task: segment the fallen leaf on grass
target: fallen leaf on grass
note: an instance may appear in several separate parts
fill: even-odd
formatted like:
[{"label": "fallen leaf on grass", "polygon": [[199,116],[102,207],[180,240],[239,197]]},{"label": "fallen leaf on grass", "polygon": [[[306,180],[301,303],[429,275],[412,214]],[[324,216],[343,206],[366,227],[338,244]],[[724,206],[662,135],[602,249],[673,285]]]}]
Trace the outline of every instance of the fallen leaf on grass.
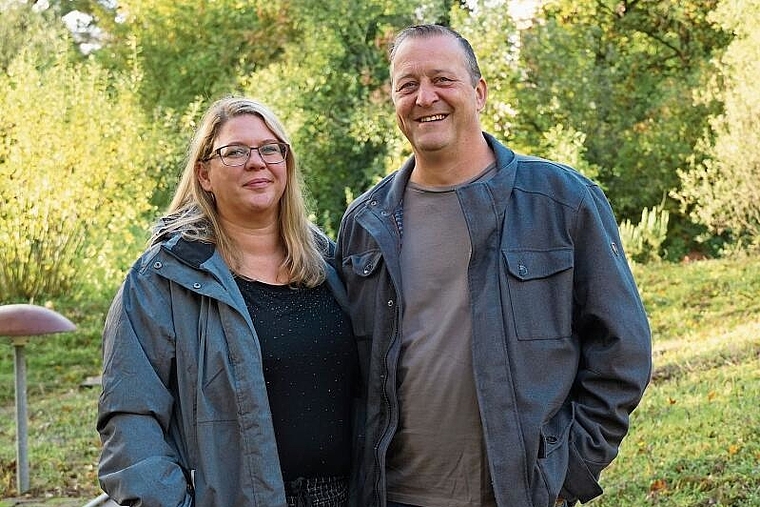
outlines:
[{"label": "fallen leaf on grass", "polygon": [[668,489],[667,483],[665,480],[661,479],[657,479],[651,483],[649,488],[651,493],[655,493],[664,491]]}]

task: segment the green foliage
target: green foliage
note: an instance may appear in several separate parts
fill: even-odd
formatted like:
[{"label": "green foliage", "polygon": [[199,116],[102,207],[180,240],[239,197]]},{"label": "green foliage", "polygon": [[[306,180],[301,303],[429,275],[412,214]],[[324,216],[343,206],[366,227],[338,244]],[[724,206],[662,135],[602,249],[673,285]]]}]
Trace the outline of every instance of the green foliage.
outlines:
[{"label": "green foliage", "polygon": [[9,64],[7,72],[0,76],[0,110],[7,112],[0,120],[0,257],[0,302],[26,301],[36,298],[58,296],[86,283],[102,286],[112,281],[125,256],[134,256],[128,250],[137,240],[134,231],[150,207],[148,200],[155,185],[149,166],[150,133],[131,92],[140,76],[119,77],[111,75],[92,63],[71,61],[68,42],[63,37],[43,51],[25,50]]},{"label": "green foliage", "polygon": [[[61,20],[56,18],[51,11],[35,12],[29,4],[18,2],[0,2],[0,71],[5,72],[9,65],[22,50],[40,53],[52,47],[57,46],[60,39],[66,37]],[[68,47],[69,51],[74,52],[73,47]]]},{"label": "green foliage", "polygon": [[661,249],[668,233],[669,212],[661,206],[650,208],[643,208],[639,224],[633,225],[629,219],[625,219],[620,225],[620,236],[626,253],[631,260],[642,263],[653,262],[661,259]]},{"label": "green foliage", "polygon": [[[297,37],[291,20],[292,14],[288,2],[267,0],[244,2],[237,0],[219,0],[212,2],[197,0],[179,2],[160,0],[124,0],[118,2],[117,11],[111,13],[111,19],[104,21],[109,30],[111,42],[95,56],[110,67],[124,70],[136,64],[146,76],[139,91],[147,110],[157,106],[182,111],[198,97],[209,99],[235,91],[238,76],[247,74],[275,60],[282,50],[282,43]],[[122,22],[116,23],[112,20],[117,16]]]},{"label": "green foliage", "polygon": [[[388,160],[398,160],[387,149],[400,146],[387,92],[387,61],[385,55],[389,35],[423,16],[438,19],[455,1],[399,2],[380,0],[355,3],[270,0],[251,2],[224,0],[210,3],[199,0],[181,3],[158,0],[126,0],[110,13],[89,0],[80,0],[83,9],[100,13],[98,25],[109,33],[109,43],[94,56],[110,68],[121,69],[140,68],[145,76],[137,90],[147,111],[158,111],[158,117],[191,117],[199,105],[231,93],[246,93],[270,105],[288,124],[312,194],[316,218],[333,235],[346,204],[344,197],[347,193],[358,195],[386,170]],[[176,140],[189,138],[177,127],[161,122],[168,127],[165,138],[167,158],[176,161],[184,154]],[[173,180],[175,166],[163,162],[160,167],[164,182]],[[169,187],[164,185],[153,199],[160,206],[167,204]]]},{"label": "green foliage", "polygon": [[[694,103],[693,92],[701,86],[710,61],[728,42],[729,36],[706,18],[718,0],[674,2],[662,0],[626,2],[552,0],[545,3],[541,12],[542,20],[521,33],[520,66],[524,74],[517,90],[515,144],[534,148],[542,147],[542,136],[557,124],[584,134],[584,157],[591,166],[599,169],[599,179],[621,218],[635,219],[640,209],[661,203],[663,196],[681,184],[676,172],[693,155],[693,147],[704,131],[707,116],[720,106],[714,102]],[[688,221],[674,201],[665,200],[673,221]]]},{"label": "green foliage", "polygon": [[724,113],[711,117],[710,130],[696,147],[705,157],[702,161],[696,156],[692,159],[690,169],[679,172],[682,182],[682,189],[674,194],[694,219],[703,224],[713,233],[729,232],[736,238],[743,238],[757,246],[760,242],[760,145],[760,124],[757,120],[760,115],[760,31],[760,0],[743,0],[739,1],[724,1],[714,13],[714,18],[727,30],[734,32],[736,36],[717,65],[717,74],[706,94],[707,99],[718,97],[725,105]]},{"label": "green foliage", "polygon": [[584,156],[586,151],[585,142],[586,135],[571,128],[565,128],[561,125],[557,125],[552,127],[544,134],[541,146],[541,151],[548,158],[571,166],[592,180],[597,180],[599,177],[599,168],[588,162]]},{"label": "green foliage", "polygon": [[[519,40],[519,33],[516,26],[503,2],[480,2],[477,9],[470,11],[463,9],[452,9],[451,26],[469,40],[476,52],[481,72],[487,84],[488,94],[486,106],[481,115],[481,124],[485,130],[492,133],[504,141],[513,137],[517,113],[517,99],[515,91],[520,78],[518,62],[519,54],[515,41]],[[512,146],[519,151],[528,152],[528,146]]]},{"label": "green foliage", "polygon": [[[191,133],[182,119],[192,116],[195,106],[225,94],[244,92],[270,104],[289,126],[312,193],[316,219],[332,234],[345,206],[345,195],[358,195],[378,178],[399,165],[410,149],[396,127],[389,98],[386,51],[393,33],[410,23],[438,21],[450,24],[472,40],[489,86],[489,100],[481,118],[485,129],[497,134],[517,150],[567,162],[601,183],[621,218],[636,219],[640,209],[662,203],[662,196],[676,196],[682,181],[676,169],[690,167],[706,171],[691,173],[697,180],[715,178],[738,163],[718,165],[731,145],[712,152],[713,138],[751,139],[753,131],[719,128],[715,121],[705,137],[708,117],[721,111],[722,94],[706,94],[707,100],[693,100],[714,68],[709,64],[730,41],[733,26],[720,17],[709,18],[719,0],[674,3],[664,0],[629,2],[548,0],[529,29],[517,29],[504,0],[474,1],[441,0],[411,1],[370,0],[365,2],[260,0],[245,2],[234,0],[175,2],[164,0],[126,0],[111,4],[94,0],[53,0],[44,20],[77,9],[93,14],[93,26],[105,32],[104,47],[90,56],[109,69],[144,75],[134,88],[146,113],[163,133],[153,150],[164,155],[154,162],[158,189],[151,202],[161,208],[167,203]],[[674,198],[663,201],[672,216],[667,251],[690,251],[697,225],[693,220],[717,222],[708,231],[714,236],[727,222],[690,197],[680,208]],[[46,45],[52,34],[29,36],[7,28],[41,22],[24,3],[0,21],[0,59],[8,60],[21,45]],[[749,87],[755,80],[740,73],[746,66],[727,63],[725,69]],[[748,14],[758,7],[747,0],[723,8]],[[727,212],[736,215],[744,210],[734,207]],[[713,189],[693,186],[701,194]],[[758,16],[745,16],[750,25]]]}]

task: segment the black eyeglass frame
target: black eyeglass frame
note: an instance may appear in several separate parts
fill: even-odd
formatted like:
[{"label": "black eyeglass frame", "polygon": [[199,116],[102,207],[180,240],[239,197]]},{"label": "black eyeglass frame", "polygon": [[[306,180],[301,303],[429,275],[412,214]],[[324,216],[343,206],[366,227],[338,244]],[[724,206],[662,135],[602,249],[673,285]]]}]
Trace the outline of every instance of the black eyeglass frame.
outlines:
[{"label": "black eyeglass frame", "polygon": [[[219,158],[223,165],[230,167],[240,167],[247,164],[253,151],[258,152],[262,160],[267,164],[279,164],[286,161],[288,152],[290,146],[284,142],[269,142],[256,147],[238,143],[228,144],[213,150],[211,155],[203,159],[202,162],[207,162],[217,157]],[[236,147],[248,149],[248,154],[242,163],[236,164],[228,164],[220,151],[230,147]],[[283,159],[276,162],[267,161],[265,157],[260,150],[267,146],[277,146]]]}]

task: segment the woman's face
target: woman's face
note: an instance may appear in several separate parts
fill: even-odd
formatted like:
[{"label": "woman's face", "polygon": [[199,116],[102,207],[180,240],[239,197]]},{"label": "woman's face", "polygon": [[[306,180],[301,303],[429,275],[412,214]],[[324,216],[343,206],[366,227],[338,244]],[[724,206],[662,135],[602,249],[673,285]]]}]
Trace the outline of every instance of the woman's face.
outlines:
[{"label": "woman's face", "polygon": [[[250,155],[242,166],[229,166],[224,164],[216,152],[210,160],[198,163],[197,174],[202,188],[214,195],[219,216],[223,220],[241,224],[257,221],[277,219],[280,201],[287,183],[287,165],[285,161],[274,163],[266,163],[258,150],[251,150]],[[244,114],[230,119],[223,125],[212,146],[213,150],[230,145],[258,148],[267,144],[281,142],[258,115]]]}]

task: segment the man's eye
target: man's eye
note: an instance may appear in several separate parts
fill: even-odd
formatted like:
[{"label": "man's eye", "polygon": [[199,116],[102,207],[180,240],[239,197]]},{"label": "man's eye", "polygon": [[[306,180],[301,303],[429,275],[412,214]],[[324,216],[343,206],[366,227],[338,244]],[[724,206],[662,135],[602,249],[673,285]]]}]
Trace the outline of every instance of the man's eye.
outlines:
[{"label": "man's eye", "polygon": [[415,85],[415,83],[411,82],[407,82],[400,84],[397,89],[397,91],[407,91],[413,89]]}]

